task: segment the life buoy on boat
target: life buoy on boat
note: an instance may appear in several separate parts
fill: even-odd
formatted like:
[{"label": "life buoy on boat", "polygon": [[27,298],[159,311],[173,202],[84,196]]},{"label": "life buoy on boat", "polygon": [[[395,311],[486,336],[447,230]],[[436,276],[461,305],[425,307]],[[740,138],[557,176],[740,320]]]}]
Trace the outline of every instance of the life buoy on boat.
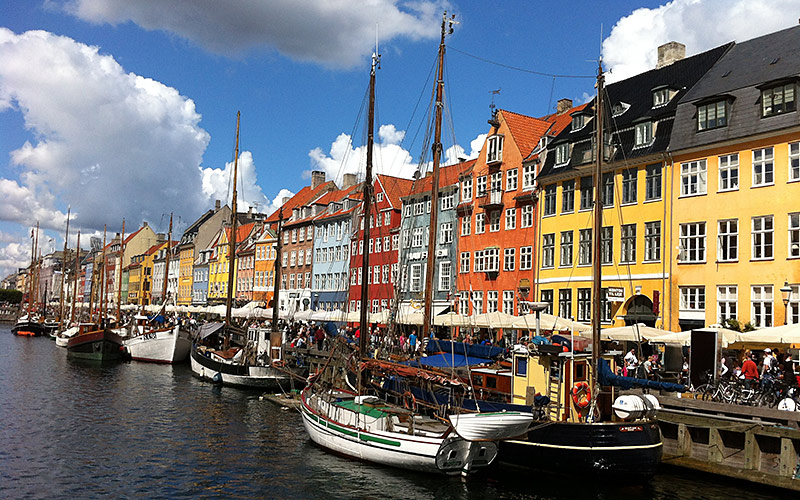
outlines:
[{"label": "life buoy on boat", "polygon": [[572,397],[573,402],[578,408],[583,409],[588,407],[591,401],[591,389],[588,383],[584,381],[582,381],[574,384],[571,391]]},{"label": "life buoy on boat", "polygon": [[403,395],[403,403],[405,408],[410,410],[416,412],[418,408],[415,397],[410,391],[406,391]]}]

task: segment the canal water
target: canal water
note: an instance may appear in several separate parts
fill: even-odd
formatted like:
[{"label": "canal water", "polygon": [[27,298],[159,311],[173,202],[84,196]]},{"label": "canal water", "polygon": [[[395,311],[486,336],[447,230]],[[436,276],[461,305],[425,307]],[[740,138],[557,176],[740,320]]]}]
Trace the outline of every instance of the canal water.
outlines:
[{"label": "canal water", "polygon": [[299,414],[260,399],[258,392],[216,387],[193,378],[188,364],[173,367],[133,362],[99,366],[67,360],[66,351],[47,338],[15,337],[7,326],[0,326],[0,498],[252,498],[297,499],[614,499],[770,499],[782,496],[782,491],[666,468],[646,485],[594,484],[581,477],[547,476],[533,471],[497,466],[466,479],[414,473],[366,464],[326,453],[307,440]]}]

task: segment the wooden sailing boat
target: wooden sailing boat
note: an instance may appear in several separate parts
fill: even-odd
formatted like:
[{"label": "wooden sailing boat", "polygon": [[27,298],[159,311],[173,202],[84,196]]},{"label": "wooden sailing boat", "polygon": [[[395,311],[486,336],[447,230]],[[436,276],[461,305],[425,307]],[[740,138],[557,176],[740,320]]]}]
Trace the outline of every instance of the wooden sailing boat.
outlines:
[{"label": "wooden sailing boat", "polygon": [[[268,342],[264,352],[257,352],[254,344],[248,342],[241,347],[231,345],[233,333],[240,338],[244,337],[243,333],[231,323],[235,276],[237,232],[237,187],[239,144],[239,127],[240,113],[237,112],[237,120],[234,161],[232,203],[228,257],[228,279],[225,322],[221,323],[211,323],[202,326],[192,347],[190,359],[193,373],[200,378],[227,385],[265,389],[279,389],[289,383],[289,376],[284,372],[272,367],[271,350]],[[222,349],[215,349],[212,341],[222,336]]]},{"label": "wooden sailing boat", "polygon": [[[662,442],[659,428],[653,416],[658,407],[657,400],[651,396],[625,396],[622,406],[615,402],[616,419],[611,411],[612,392],[604,391],[600,380],[609,369],[607,362],[601,358],[600,336],[601,322],[601,240],[602,214],[601,181],[607,138],[604,132],[604,76],[601,63],[598,68],[597,97],[595,102],[596,124],[594,182],[593,246],[592,331],[592,347],[591,358],[561,355],[561,349],[540,349],[534,352],[516,352],[513,366],[534,372],[539,381],[537,388],[549,384],[556,384],[554,407],[548,416],[544,401],[540,410],[541,417],[528,431],[524,439],[505,441],[501,443],[502,460],[518,465],[564,473],[607,477],[620,476],[628,480],[650,478],[655,472],[662,456]],[[571,378],[579,381],[571,387],[562,383]],[[569,400],[569,405],[562,414],[560,408],[563,400]],[[597,409],[601,407],[608,408],[602,416]],[[625,411],[625,407],[636,407],[635,411]]]},{"label": "wooden sailing boat", "polygon": [[40,336],[44,334],[45,330],[44,326],[35,314],[36,290],[38,260],[36,256],[38,243],[39,224],[37,220],[36,230],[35,235],[32,235],[31,260],[28,276],[28,305],[26,314],[18,318],[17,322],[12,329],[13,334],[23,336]]},{"label": "wooden sailing boat", "polygon": [[[136,315],[133,322],[131,337],[125,340],[124,344],[132,359],[138,361],[170,364],[185,361],[192,345],[188,335],[180,329],[180,324],[168,325],[156,323],[145,315]],[[162,308],[154,317],[165,317],[169,296],[168,289],[169,267],[172,251],[173,214],[170,214],[170,219],[167,240],[162,295]],[[120,250],[120,265],[124,254],[124,240]],[[123,222],[123,241],[124,239],[124,220]]]}]

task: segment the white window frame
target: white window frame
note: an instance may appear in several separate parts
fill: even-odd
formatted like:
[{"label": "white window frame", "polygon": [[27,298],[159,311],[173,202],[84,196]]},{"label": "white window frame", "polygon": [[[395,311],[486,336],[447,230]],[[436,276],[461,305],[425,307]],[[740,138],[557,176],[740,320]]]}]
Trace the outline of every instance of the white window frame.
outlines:
[{"label": "white window frame", "polygon": [[727,219],[725,220],[719,220],[717,226],[717,260],[720,262],[737,262],[739,259],[739,230],[738,219]]},{"label": "white window frame", "polygon": [[487,313],[497,312],[499,304],[498,305],[499,299],[499,292],[495,290],[488,290],[487,293]]},{"label": "white window frame", "polygon": [[773,326],[774,316],[774,306],[773,285],[751,285],[751,323],[758,328]]},{"label": "white window frame", "polygon": [[443,222],[440,226],[439,244],[449,244],[453,242],[453,233],[452,222]]},{"label": "white window frame", "polygon": [[765,147],[767,148],[754,149],[752,152],[752,187],[757,187],[774,185],[774,147]]},{"label": "white window frame", "polygon": [[718,160],[719,192],[734,191],[739,189],[739,157],[738,152],[726,155],[719,155]]},{"label": "white window frame", "polygon": [[717,285],[717,319],[719,323],[723,323],[727,319],[738,319],[738,285]]},{"label": "white window frame", "polygon": [[513,168],[506,171],[506,191],[516,191],[518,188],[518,168]]},{"label": "white window frame", "polygon": [[438,287],[439,291],[449,292],[451,287],[452,281],[452,263],[448,260],[444,260],[439,263],[439,274]]},{"label": "white window frame", "polygon": [[751,231],[752,237],[751,260],[770,260],[774,259],[774,220],[772,215],[756,216],[751,219]]},{"label": "white window frame", "polygon": [[520,265],[519,267],[520,271],[531,270],[532,268],[533,246],[524,246],[520,248]]},{"label": "white window frame", "polygon": [[455,197],[455,193],[451,191],[450,193],[444,194],[441,199],[441,211],[452,209],[454,207]]},{"label": "white window frame", "polygon": [[494,210],[489,213],[489,232],[499,232],[501,225],[501,212],[498,210]]},{"label": "white window frame", "polygon": [[695,222],[690,223],[680,224],[679,239],[679,247],[680,249],[678,261],[685,264],[698,263],[706,263],[707,248],[706,233],[707,235],[706,222]]},{"label": "white window frame", "polygon": [[471,252],[460,252],[460,258],[459,263],[460,261],[459,273],[466,274],[470,272],[470,268]]},{"label": "white window frame", "polygon": [[505,314],[514,315],[514,290],[504,290],[502,296],[502,310]]},{"label": "white window frame", "polygon": [[[542,262],[541,267],[544,269],[549,269],[554,268],[555,242],[555,233],[548,233],[543,235],[542,252]],[[522,258],[521,260],[520,266],[522,269]]]},{"label": "white window frame", "polygon": [[516,229],[516,207],[505,208],[505,230],[512,230]]},{"label": "white window frame", "polygon": [[529,204],[521,206],[520,223],[520,228],[529,228],[533,226],[533,205]]},{"label": "white window frame", "polygon": [[679,286],[679,311],[693,313],[697,314],[705,312],[706,303],[705,290],[705,286]]},{"label": "white window frame", "polygon": [[648,121],[646,122],[637,123],[635,126],[634,148],[641,147],[645,147],[653,143],[654,137],[653,129],[654,129],[653,122]]},{"label": "white window frame", "polygon": [[707,159],[702,159],[681,163],[681,188],[680,197],[703,195],[707,193]]},{"label": "white window frame", "polygon": [[485,212],[481,212],[476,214],[475,230],[475,234],[481,234],[485,233],[486,222],[485,219]]},{"label": "white window frame", "polygon": [[800,258],[800,212],[788,213],[788,253],[787,251],[788,258]]},{"label": "white window frame", "polygon": [[523,190],[533,189],[535,185],[535,174],[536,176],[535,166],[531,163],[523,165],[522,186]]},{"label": "white window frame", "polygon": [[559,244],[560,250],[560,256],[559,267],[572,267],[573,263],[573,254],[574,230],[569,230],[560,232],[560,240]]},{"label": "white window frame", "polygon": [[504,248],[504,256],[503,271],[514,271],[516,262],[516,247]]},{"label": "white window frame", "polygon": [[660,262],[661,258],[661,240],[662,234],[661,221],[651,221],[649,222],[645,222],[645,233],[644,237],[645,249],[644,262]]},{"label": "white window frame", "polygon": [[487,149],[486,160],[487,164],[502,162],[504,135],[494,135],[487,138]]},{"label": "white window frame", "polygon": [[559,167],[567,164],[570,158],[569,153],[569,143],[564,143],[556,146],[555,149],[555,162],[554,166]]},{"label": "white window frame", "polygon": [[623,264],[636,263],[636,224],[624,224],[620,226],[620,243],[620,263]]},{"label": "white window frame", "polygon": [[461,182],[461,201],[464,202],[472,200],[472,190],[473,184],[472,177],[464,177]]},{"label": "white window frame", "polygon": [[788,143],[788,163],[789,171],[788,178],[789,182],[800,181],[800,142]]},{"label": "white window frame", "polygon": [[461,217],[461,236],[467,236],[471,234],[471,214],[467,214]]}]

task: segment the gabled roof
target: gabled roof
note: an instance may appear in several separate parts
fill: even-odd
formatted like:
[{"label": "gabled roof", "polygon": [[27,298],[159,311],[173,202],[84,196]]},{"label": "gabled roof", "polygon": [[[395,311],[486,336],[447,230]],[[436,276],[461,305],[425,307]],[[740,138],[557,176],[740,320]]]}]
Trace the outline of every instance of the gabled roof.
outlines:
[{"label": "gabled roof", "polygon": [[550,127],[550,123],[546,120],[540,118],[536,118],[501,109],[497,112],[502,115],[510,133],[523,158],[527,156],[536,146],[540,138]]},{"label": "gabled roof", "polygon": [[[439,173],[440,177],[439,181],[440,191],[445,187],[449,186],[458,185],[460,176],[475,165],[477,159],[472,159],[466,161],[441,167]],[[414,195],[429,192],[431,192],[433,183],[433,174],[429,174],[424,177],[413,182],[412,188],[406,191],[402,196],[402,199],[409,195]]]},{"label": "gabled roof", "polygon": [[[310,186],[305,186],[285,203],[281,207],[284,213],[284,218],[288,218],[294,208],[309,204],[326,192],[331,189],[336,189],[336,184],[332,181],[328,181],[316,187],[313,191]],[[267,223],[278,223],[280,210],[275,210],[266,220]]]},{"label": "gabled roof", "polygon": [[401,203],[400,198],[409,192],[413,185],[413,181],[408,179],[381,174],[377,174],[376,179],[377,183],[381,186],[383,191],[386,195],[388,201],[392,208],[397,210],[401,209]]}]

